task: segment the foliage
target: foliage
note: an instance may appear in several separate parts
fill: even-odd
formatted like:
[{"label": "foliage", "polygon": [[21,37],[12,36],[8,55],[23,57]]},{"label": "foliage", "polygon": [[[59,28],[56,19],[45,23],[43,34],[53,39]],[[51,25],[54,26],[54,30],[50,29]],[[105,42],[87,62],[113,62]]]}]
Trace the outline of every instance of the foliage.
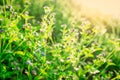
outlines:
[{"label": "foliage", "polygon": [[8,79],[13,80],[93,80],[98,80],[105,79],[103,80],[116,79],[120,79],[120,67],[119,63],[120,61],[119,57],[120,49],[120,42],[116,35],[107,33],[103,30],[99,30],[90,22],[84,18],[79,18],[75,19],[73,14],[69,12],[71,12],[71,5],[70,1],[58,0],[4,0],[0,2],[1,6],[0,7],[0,79],[4,80]]}]

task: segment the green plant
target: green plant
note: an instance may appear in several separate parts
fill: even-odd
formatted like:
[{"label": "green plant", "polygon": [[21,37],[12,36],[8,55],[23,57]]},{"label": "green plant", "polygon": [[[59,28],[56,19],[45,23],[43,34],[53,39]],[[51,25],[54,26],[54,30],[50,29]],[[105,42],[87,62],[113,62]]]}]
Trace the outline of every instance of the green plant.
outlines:
[{"label": "green plant", "polygon": [[[10,0],[3,0],[2,4],[0,7],[0,79],[4,80],[8,79],[13,80],[22,80],[26,79],[31,80],[65,80],[63,79],[70,80],[92,80],[97,79],[95,80],[104,79],[119,79],[120,70],[119,59],[119,45],[120,43],[116,35],[107,33],[105,31],[99,30],[89,21],[84,18],[77,18],[77,20],[73,17],[76,16],[69,12],[74,9],[70,7],[71,3],[61,0],[62,1],[50,0],[44,0],[46,1],[40,0],[41,1],[37,0],[33,3],[35,1],[33,0],[25,0],[20,1]],[[19,5],[19,8],[14,8]],[[30,4],[35,4],[33,6]],[[41,9],[37,11],[36,9]],[[60,8],[59,10],[56,8]]]}]

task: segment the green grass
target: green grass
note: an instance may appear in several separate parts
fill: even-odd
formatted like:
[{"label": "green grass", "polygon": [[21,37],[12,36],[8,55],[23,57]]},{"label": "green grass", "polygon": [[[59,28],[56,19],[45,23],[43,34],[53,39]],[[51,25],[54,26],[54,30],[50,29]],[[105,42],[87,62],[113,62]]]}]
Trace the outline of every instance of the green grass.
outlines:
[{"label": "green grass", "polygon": [[0,1],[0,79],[5,80],[9,79],[10,80],[102,80],[100,79],[107,80],[111,80],[109,79],[115,80],[120,79],[120,67],[119,63],[120,61],[119,57],[120,53],[120,41],[117,35],[113,33],[109,33],[96,28],[93,24],[93,22],[90,22],[84,18],[79,18],[75,19],[73,14],[70,12],[75,8],[71,8],[70,9],[71,5],[70,1],[46,0],[9,0]]}]

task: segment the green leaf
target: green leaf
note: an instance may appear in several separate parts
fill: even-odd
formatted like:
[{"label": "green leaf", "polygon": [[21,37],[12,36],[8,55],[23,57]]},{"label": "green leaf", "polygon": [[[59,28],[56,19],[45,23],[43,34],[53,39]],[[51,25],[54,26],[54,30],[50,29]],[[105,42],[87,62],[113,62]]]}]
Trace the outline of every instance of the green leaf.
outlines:
[{"label": "green leaf", "polygon": [[100,48],[96,49],[94,52],[93,50],[93,54],[97,54],[95,55],[102,53],[103,49]]},{"label": "green leaf", "polygon": [[17,51],[13,54],[21,55],[24,56],[25,55],[23,51]]}]

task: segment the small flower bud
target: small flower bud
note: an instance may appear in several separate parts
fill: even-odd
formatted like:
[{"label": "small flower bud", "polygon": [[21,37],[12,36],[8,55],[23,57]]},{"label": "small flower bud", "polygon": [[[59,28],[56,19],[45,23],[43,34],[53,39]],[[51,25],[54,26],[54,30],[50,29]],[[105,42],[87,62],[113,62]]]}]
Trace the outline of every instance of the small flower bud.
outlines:
[{"label": "small flower bud", "polygon": [[50,8],[47,6],[45,6],[44,9],[46,14],[49,14],[50,12]]},{"label": "small flower bud", "polygon": [[29,60],[27,60],[26,63],[27,64],[32,66],[34,64]]},{"label": "small flower bud", "polygon": [[0,33],[6,32],[2,29],[0,29]]},{"label": "small flower bud", "polygon": [[35,77],[37,74],[36,70],[32,70],[32,73]]}]

